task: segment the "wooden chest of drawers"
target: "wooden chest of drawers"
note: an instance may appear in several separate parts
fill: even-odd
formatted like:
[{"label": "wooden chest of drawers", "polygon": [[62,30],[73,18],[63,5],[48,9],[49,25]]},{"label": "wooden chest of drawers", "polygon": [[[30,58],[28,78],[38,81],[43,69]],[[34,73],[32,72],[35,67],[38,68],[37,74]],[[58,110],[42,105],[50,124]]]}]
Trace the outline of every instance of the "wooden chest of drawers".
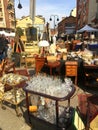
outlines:
[{"label": "wooden chest of drawers", "polygon": [[77,66],[75,65],[66,65],[66,75],[74,76],[77,75]]},{"label": "wooden chest of drawers", "polygon": [[78,71],[77,73],[78,69],[78,62],[76,61],[67,61],[65,64],[65,69],[66,73],[65,71],[66,76],[67,76],[71,77],[69,76],[75,76],[75,84],[77,84],[77,75]]}]

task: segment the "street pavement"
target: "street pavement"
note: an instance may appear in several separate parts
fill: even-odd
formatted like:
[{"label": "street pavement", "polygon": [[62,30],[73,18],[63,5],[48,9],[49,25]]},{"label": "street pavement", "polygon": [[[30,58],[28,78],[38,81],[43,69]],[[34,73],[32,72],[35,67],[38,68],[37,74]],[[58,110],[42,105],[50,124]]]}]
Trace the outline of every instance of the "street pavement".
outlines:
[{"label": "street pavement", "polygon": [[[25,104],[25,99],[19,106],[19,112],[23,115],[19,117],[16,115],[15,107],[13,106],[11,106],[11,104],[4,103],[4,105],[6,108],[7,109],[2,109],[0,106],[0,130],[35,130],[29,126],[28,122],[28,118]],[[80,87],[76,87],[76,90],[74,94],[71,98],[71,103],[70,101],[71,106],[75,107],[78,106],[78,97],[77,95],[81,93],[85,93],[85,90],[81,89]],[[63,104],[61,105],[66,105],[67,103],[67,101],[65,101],[61,103]]]},{"label": "street pavement", "polygon": [[[14,108],[10,107],[7,107],[7,105],[5,110],[3,110],[0,106],[0,130],[32,130],[30,126],[26,123],[26,118],[28,118],[23,116],[25,115],[23,115],[20,117],[17,116]],[[25,111],[24,112],[25,114]]]}]

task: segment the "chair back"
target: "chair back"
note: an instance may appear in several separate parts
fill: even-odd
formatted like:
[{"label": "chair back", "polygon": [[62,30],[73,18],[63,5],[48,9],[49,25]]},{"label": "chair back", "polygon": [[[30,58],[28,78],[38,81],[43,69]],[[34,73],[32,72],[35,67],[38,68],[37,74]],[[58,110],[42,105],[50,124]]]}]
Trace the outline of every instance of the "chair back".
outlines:
[{"label": "chair back", "polygon": [[3,75],[5,67],[6,61],[3,59],[0,64],[0,77]]}]

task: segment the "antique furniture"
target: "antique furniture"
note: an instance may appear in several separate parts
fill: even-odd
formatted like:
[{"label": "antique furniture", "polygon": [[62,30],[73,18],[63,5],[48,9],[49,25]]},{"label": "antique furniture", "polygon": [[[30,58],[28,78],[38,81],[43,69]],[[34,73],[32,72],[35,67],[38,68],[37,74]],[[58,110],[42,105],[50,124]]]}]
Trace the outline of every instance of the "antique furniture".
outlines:
[{"label": "antique furniture", "polygon": [[40,41],[39,41],[38,45],[40,48],[40,54],[38,54],[42,57],[45,57],[46,55],[46,50],[48,49],[45,49],[49,46],[49,42],[46,40],[42,40]]},{"label": "antique furniture", "polygon": [[26,68],[31,67],[35,67],[35,57],[38,57],[38,54],[23,54],[25,53],[21,54],[20,59],[20,67],[23,65],[25,65]]},{"label": "antique furniture", "polygon": [[27,78],[27,77],[17,74],[11,73],[8,74],[4,74],[2,78],[0,79],[0,83],[1,82],[3,87],[1,92],[1,88],[0,90],[0,94],[2,94],[2,97],[1,102],[2,100],[1,104],[2,103],[5,101],[10,103],[14,105],[15,105],[16,110],[16,114],[19,116],[20,114],[18,109],[18,105],[22,102],[25,97],[24,91],[22,89],[26,82]]},{"label": "antique furniture", "polygon": [[8,73],[11,72],[15,73],[15,63],[11,61],[8,60],[8,59],[4,59],[1,61],[0,68],[0,76],[3,76],[4,73]]},{"label": "antique furniture", "polygon": [[21,54],[20,57],[20,66],[21,68],[23,63],[27,68],[26,60],[26,56]]},{"label": "antique furniture", "polygon": [[85,125],[85,128],[82,130],[93,130],[95,126],[97,129],[96,124],[93,128],[92,125],[93,125],[98,122],[94,122],[95,119],[98,114],[98,96],[94,94],[89,94],[91,93],[87,94],[89,93],[80,93],[78,96],[78,100],[79,102],[77,108],[80,116]]},{"label": "antique furniture", "polygon": [[78,62],[76,61],[66,61],[65,64],[65,75],[71,77],[75,77],[75,84],[77,84],[77,80],[78,72]]},{"label": "antique furniture", "polygon": [[[94,128],[93,127],[91,128],[90,124],[92,120],[93,122],[94,118],[98,115],[98,105],[97,107],[98,101],[98,96],[96,95],[92,95],[88,97],[87,100],[88,105],[87,108],[87,119],[86,130],[90,130],[89,129],[93,130]],[[92,113],[92,111],[93,111],[93,112]]]},{"label": "antique furniture", "polygon": [[11,72],[15,73],[15,62],[9,60],[5,60],[4,73],[8,73]]},{"label": "antique furniture", "polygon": [[0,78],[3,74],[4,72],[5,63],[6,64],[4,59],[3,59],[0,64]]},{"label": "antique furniture", "polygon": [[[69,84],[67,89],[66,87],[67,85],[61,83],[60,80],[61,79],[54,79],[50,76],[40,75],[36,75],[38,76],[33,77],[31,81],[27,83],[29,85],[27,85],[23,88],[26,93],[26,98],[27,108],[29,120],[34,129],[34,127],[35,125],[35,129],[39,130],[42,129],[44,130],[48,129],[57,130],[57,129],[61,130],[61,127],[59,125],[59,119],[60,115],[64,109],[66,107],[62,106],[62,108],[59,104],[59,102],[66,101],[64,100],[68,101],[68,109],[70,106],[70,99],[73,94],[74,94],[75,90],[75,87],[72,83],[71,85]],[[32,106],[34,107],[36,105],[37,107],[37,111],[33,112],[29,109],[31,105]],[[37,121],[37,125],[36,123]]]},{"label": "antique furniture", "polygon": [[46,61],[46,58],[42,57],[35,57],[35,66],[36,74],[38,74],[40,72]]},{"label": "antique furniture", "polygon": [[25,59],[26,63],[26,67],[35,67],[35,56],[33,55],[29,56],[26,56]]},{"label": "antique furniture", "polygon": [[93,64],[87,65],[89,64],[84,64],[84,69],[85,83],[86,88],[87,86],[90,87],[98,87],[98,65]]},{"label": "antique furniture", "polygon": [[[52,73],[53,68],[59,68],[60,66],[60,62],[59,61],[56,61],[52,62],[46,62],[45,65],[46,66],[50,69],[50,75],[53,75],[53,71]],[[60,73],[59,70],[58,73]]]}]

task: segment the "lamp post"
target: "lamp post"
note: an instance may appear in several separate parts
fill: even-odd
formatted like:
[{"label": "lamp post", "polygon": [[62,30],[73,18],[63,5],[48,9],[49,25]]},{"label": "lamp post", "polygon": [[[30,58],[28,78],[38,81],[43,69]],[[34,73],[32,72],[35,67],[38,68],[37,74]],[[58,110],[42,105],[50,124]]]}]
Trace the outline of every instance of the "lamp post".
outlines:
[{"label": "lamp post", "polygon": [[56,21],[59,21],[59,19],[58,15],[51,15],[50,17],[50,21],[52,21],[52,16],[54,19],[53,23],[54,21],[54,33],[55,35],[55,31]]},{"label": "lamp post", "polygon": [[70,16],[72,16],[73,10],[73,8],[70,13]]}]

